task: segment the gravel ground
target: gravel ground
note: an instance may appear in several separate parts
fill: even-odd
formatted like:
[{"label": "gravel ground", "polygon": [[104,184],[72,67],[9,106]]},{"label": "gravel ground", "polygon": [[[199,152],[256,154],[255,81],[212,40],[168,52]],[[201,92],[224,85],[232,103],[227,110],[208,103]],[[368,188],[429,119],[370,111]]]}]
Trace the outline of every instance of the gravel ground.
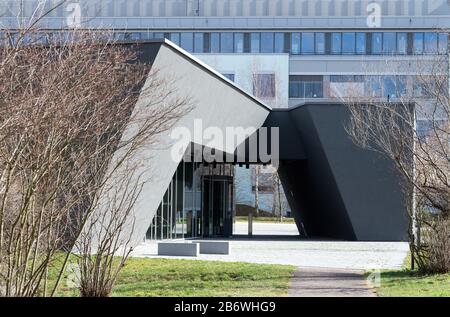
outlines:
[{"label": "gravel ground", "polygon": [[[184,257],[169,257],[178,258],[204,260],[213,260],[231,262],[244,262],[270,264],[287,264],[302,267],[353,269],[388,269],[401,267],[408,250],[408,244],[400,242],[354,242],[301,240],[296,234],[297,230],[295,224],[269,224],[259,223],[254,226],[255,235],[251,240],[241,235],[230,239],[230,255],[200,255],[194,258]],[[132,256],[141,257],[157,257],[157,242],[144,242],[133,251]],[[238,223],[235,228],[236,233],[246,234],[246,223]],[[294,235],[285,236],[290,233]]]}]

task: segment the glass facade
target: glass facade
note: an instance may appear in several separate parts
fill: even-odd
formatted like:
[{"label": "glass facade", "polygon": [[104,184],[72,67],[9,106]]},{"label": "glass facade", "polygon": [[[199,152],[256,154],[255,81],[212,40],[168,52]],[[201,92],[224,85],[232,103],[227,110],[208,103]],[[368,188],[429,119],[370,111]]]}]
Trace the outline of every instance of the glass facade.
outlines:
[{"label": "glass facade", "polygon": [[323,98],[323,76],[291,75],[289,78],[289,98]]},{"label": "glass facade", "polygon": [[[234,168],[231,164],[204,165],[197,163],[181,162],[159,206],[146,235],[147,239],[156,240],[213,236],[227,236],[232,234],[232,217],[234,209],[232,184],[234,175]],[[212,208],[213,201],[215,206],[221,206],[216,208]]]},{"label": "glass facade", "polygon": [[342,52],[342,33],[332,33],[331,36],[331,53],[334,54],[341,54]]},{"label": "glass facade", "polygon": [[447,54],[448,48],[448,33],[438,32],[316,32],[255,32],[251,33],[241,32],[173,32],[168,33],[162,32],[115,32],[114,38],[119,41],[134,41],[166,38],[190,52],[203,53],[286,53],[294,55],[304,54],[308,55],[312,54],[379,55],[384,55]]}]

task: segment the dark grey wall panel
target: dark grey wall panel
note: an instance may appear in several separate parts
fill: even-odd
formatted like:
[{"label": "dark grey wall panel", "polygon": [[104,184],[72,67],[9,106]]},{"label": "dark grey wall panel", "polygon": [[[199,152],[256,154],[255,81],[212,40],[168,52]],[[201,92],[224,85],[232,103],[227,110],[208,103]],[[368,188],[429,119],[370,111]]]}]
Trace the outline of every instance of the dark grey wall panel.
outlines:
[{"label": "dark grey wall panel", "polygon": [[[309,237],[324,237],[348,240],[391,241],[405,241],[408,223],[402,193],[400,187],[400,179],[392,163],[381,154],[360,148],[354,144],[345,130],[345,125],[349,119],[349,114],[345,106],[338,104],[307,104],[287,111],[279,110],[272,111],[265,124],[267,126],[280,126],[280,133],[287,122],[293,123],[296,127],[284,128],[285,132],[289,131],[289,137],[281,138],[280,163],[279,172],[288,200],[293,211],[300,232],[306,232]],[[302,153],[287,149],[289,146],[302,148]]]}]

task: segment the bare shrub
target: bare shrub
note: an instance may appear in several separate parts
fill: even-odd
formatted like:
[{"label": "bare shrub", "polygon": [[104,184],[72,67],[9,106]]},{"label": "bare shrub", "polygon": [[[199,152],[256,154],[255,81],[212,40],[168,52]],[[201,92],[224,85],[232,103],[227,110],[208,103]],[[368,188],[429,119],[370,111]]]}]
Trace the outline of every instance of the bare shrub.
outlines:
[{"label": "bare shrub", "polygon": [[[86,31],[67,32],[65,37],[42,39],[43,34],[27,28],[21,32],[18,40],[4,42],[0,49],[0,180],[0,288],[3,296],[21,296],[54,295],[63,275],[71,253],[76,251],[85,281],[82,294],[88,296],[109,296],[113,284],[129,253],[129,239],[133,227],[131,211],[142,184],[150,177],[139,168],[142,163],[141,150],[157,143],[159,135],[168,129],[188,110],[187,99],[175,95],[167,79],[161,77],[158,71],[138,62],[136,48],[110,42],[109,37]],[[56,264],[59,268],[58,279],[48,285],[48,269]],[[125,250],[119,266],[113,268],[113,255],[119,255],[119,248]],[[63,262],[59,264],[53,263],[60,251],[64,251]],[[89,271],[101,274],[101,278],[89,278]]]}]

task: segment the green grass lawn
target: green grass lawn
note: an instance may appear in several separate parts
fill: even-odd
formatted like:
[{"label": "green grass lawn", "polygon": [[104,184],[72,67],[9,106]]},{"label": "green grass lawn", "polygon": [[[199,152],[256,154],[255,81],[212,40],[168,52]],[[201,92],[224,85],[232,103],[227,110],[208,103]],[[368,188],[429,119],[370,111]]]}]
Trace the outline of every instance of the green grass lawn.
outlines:
[{"label": "green grass lawn", "polygon": [[[283,217],[283,220],[280,222],[280,218],[274,217],[253,217],[253,221],[256,222],[273,223],[295,223],[295,222],[294,218],[291,218]],[[237,222],[246,222],[248,221],[248,217],[246,216],[237,216],[236,219]]]},{"label": "green grass lawn", "polygon": [[[130,258],[122,272],[113,291],[113,296],[121,296],[125,297],[132,296],[142,297],[153,296],[186,296],[190,297],[201,296],[215,297],[220,296],[241,296],[258,297],[269,296],[273,297],[286,296],[290,279],[296,267],[285,265],[270,265],[239,263],[231,263],[208,261],[161,259]],[[62,281],[59,291],[58,296],[77,296],[77,289],[67,287],[67,283]]]},{"label": "green grass lawn", "polygon": [[408,255],[405,260],[405,268],[401,270],[390,270],[381,272],[381,280],[380,287],[375,288],[378,296],[385,297],[450,297],[450,274],[440,274],[424,276],[418,274],[410,270],[410,255]]}]

